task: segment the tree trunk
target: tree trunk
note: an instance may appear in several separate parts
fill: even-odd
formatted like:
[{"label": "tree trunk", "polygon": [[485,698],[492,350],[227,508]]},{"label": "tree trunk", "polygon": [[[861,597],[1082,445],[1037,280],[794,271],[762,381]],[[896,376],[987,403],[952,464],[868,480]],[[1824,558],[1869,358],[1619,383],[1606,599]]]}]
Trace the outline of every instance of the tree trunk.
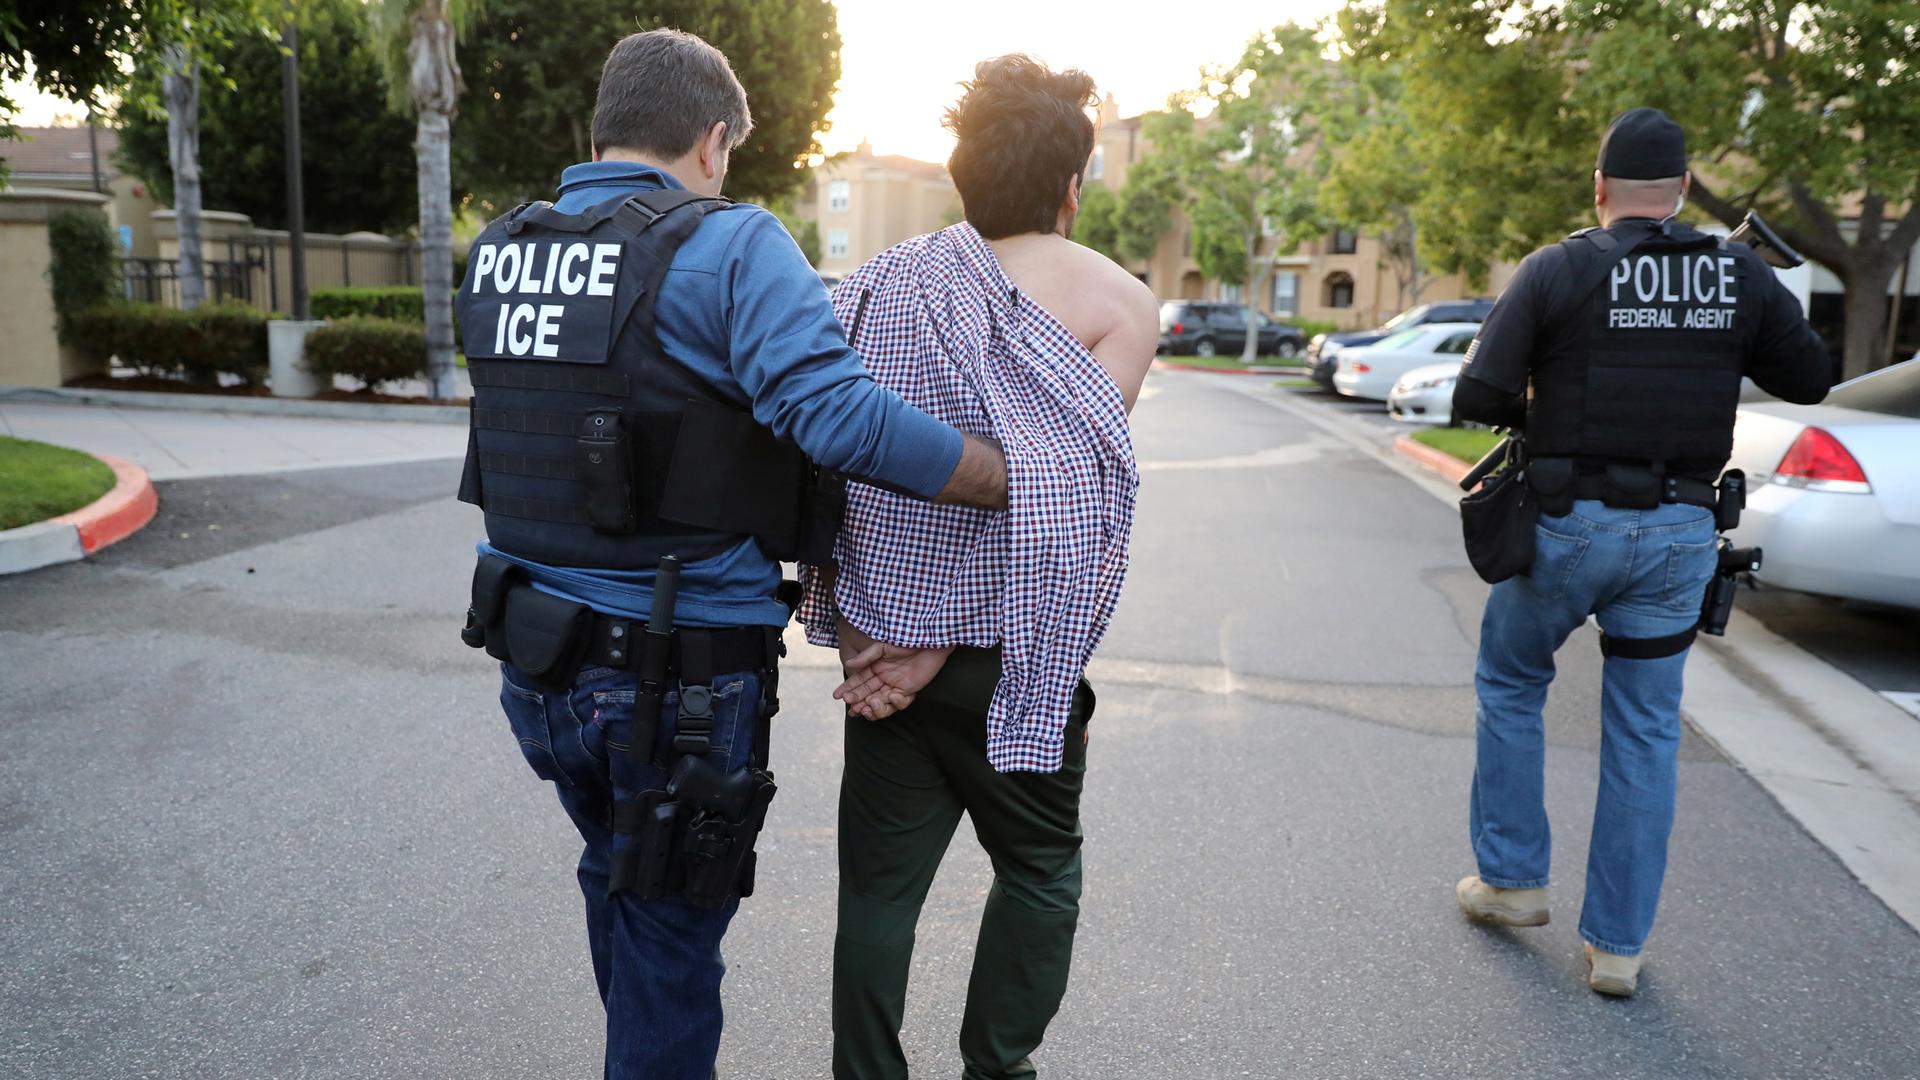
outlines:
[{"label": "tree trunk", "polygon": [[456,388],[452,302],[450,127],[464,83],[454,54],[453,32],[441,0],[426,0],[412,17],[412,35],[408,45],[409,87],[418,116],[416,145],[428,377],[431,398],[452,399]]},{"label": "tree trunk", "polygon": [[1848,380],[1878,369],[1885,363],[1887,349],[1888,289],[1895,267],[1883,260],[1857,267],[1846,280],[1841,380]]},{"label": "tree trunk", "polygon": [[198,157],[199,143],[198,103],[199,85],[197,63],[183,45],[172,45],[165,50],[164,94],[168,117],[168,137],[179,245],[178,276],[180,308],[191,311],[201,305],[206,294],[202,242],[202,195]]},{"label": "tree trunk", "polygon": [[417,150],[421,248],[427,351],[427,367],[431,397],[447,401],[456,395],[452,295],[452,250],[450,182],[450,118],[444,113],[424,110],[419,113]]},{"label": "tree trunk", "polygon": [[1259,338],[1258,309],[1256,299],[1263,279],[1259,273],[1259,250],[1262,240],[1262,231],[1256,218],[1254,229],[1250,230],[1247,246],[1248,259],[1243,300],[1245,305],[1245,340],[1241,356],[1242,363],[1251,366],[1258,360]]}]

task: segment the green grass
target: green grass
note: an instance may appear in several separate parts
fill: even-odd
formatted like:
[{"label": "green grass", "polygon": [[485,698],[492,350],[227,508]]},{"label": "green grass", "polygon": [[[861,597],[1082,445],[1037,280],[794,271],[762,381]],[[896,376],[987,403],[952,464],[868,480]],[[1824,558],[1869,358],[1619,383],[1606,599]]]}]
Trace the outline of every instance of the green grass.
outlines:
[{"label": "green grass", "polygon": [[1476,463],[1504,437],[1488,430],[1472,428],[1429,428],[1411,434],[1412,439],[1466,462]]},{"label": "green grass", "polygon": [[[1162,356],[1157,358],[1173,363],[1190,366],[1221,370],[1243,370],[1248,366],[1236,355],[1207,357],[1193,356]],[[1299,358],[1289,359],[1264,356],[1257,359],[1253,366],[1262,367],[1301,367],[1304,371],[1304,366]]]},{"label": "green grass", "polygon": [[1279,389],[1294,390],[1305,390],[1318,389],[1318,385],[1313,380],[1306,378],[1290,378],[1276,381],[1275,387]]},{"label": "green grass", "polygon": [[85,453],[37,442],[0,436],[0,529],[10,529],[67,513],[92,502],[114,487],[115,477],[109,466]]}]

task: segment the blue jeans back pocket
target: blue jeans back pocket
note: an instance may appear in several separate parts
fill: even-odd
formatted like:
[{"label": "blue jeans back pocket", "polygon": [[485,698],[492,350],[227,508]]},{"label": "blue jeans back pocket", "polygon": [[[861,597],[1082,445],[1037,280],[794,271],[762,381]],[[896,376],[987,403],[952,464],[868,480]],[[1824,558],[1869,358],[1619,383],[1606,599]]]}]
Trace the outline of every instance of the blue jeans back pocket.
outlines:
[{"label": "blue jeans back pocket", "polygon": [[1666,580],[1661,599],[1664,606],[1680,611],[1692,611],[1700,609],[1704,602],[1705,591],[1717,563],[1717,537],[1700,543],[1674,543],[1669,546]]},{"label": "blue jeans back pocket", "polygon": [[1555,532],[1542,523],[1535,529],[1536,549],[1534,562],[1527,574],[1534,590],[1546,598],[1558,598],[1564,595],[1590,543],[1589,539]]},{"label": "blue jeans back pocket", "polygon": [[560,766],[555,753],[547,700],[544,694],[516,683],[503,664],[500,702],[527,763],[540,778],[568,787],[574,786],[573,780]]}]

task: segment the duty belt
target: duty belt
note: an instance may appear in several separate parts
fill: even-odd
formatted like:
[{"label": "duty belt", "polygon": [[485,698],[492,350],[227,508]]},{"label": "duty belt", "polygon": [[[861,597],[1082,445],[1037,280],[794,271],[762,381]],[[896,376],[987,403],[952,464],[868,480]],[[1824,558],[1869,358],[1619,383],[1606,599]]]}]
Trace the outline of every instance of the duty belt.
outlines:
[{"label": "duty belt", "polygon": [[[784,651],[778,629],[770,627],[737,627],[720,629],[676,628],[673,632],[668,653],[667,674],[691,683],[707,683],[715,676],[735,672],[764,671],[773,668]],[[625,670],[638,670],[640,636],[645,630],[645,620],[619,618],[595,612],[583,664]]]},{"label": "duty belt", "polygon": [[[1675,503],[1713,508],[1718,504],[1718,493],[1714,484],[1689,477],[1669,475],[1661,478],[1662,490],[1659,501],[1663,503]],[[1572,498],[1579,500],[1604,500],[1606,492],[1606,477],[1597,473],[1583,473],[1575,477],[1572,487]]]}]

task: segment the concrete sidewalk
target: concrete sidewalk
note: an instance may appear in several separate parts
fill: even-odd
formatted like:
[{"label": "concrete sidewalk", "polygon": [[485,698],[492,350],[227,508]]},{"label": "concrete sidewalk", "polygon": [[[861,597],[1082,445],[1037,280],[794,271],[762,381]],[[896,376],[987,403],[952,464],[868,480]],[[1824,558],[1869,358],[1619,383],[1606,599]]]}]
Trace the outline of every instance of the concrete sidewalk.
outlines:
[{"label": "concrete sidewalk", "polygon": [[0,433],[128,459],[144,467],[154,481],[257,474],[323,468],[457,458],[465,453],[466,427],[438,422],[338,419],[0,400]]}]

